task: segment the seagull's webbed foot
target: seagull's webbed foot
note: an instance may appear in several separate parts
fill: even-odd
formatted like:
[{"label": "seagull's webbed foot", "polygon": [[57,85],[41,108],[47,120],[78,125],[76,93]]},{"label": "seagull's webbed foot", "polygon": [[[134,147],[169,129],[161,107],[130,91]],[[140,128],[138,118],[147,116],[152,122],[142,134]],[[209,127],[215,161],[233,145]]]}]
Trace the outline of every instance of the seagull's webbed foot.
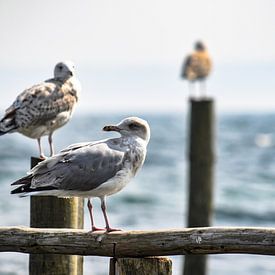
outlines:
[{"label": "seagull's webbed foot", "polygon": [[106,227],[106,232],[113,232],[118,231],[122,231],[122,229],[118,229],[109,227]]},{"label": "seagull's webbed foot", "polygon": [[48,159],[47,158],[44,154],[40,154],[39,158],[42,160]]},{"label": "seagull's webbed foot", "polygon": [[95,226],[92,226],[92,228],[91,232],[101,231],[105,231],[105,229],[104,228],[100,228]]}]

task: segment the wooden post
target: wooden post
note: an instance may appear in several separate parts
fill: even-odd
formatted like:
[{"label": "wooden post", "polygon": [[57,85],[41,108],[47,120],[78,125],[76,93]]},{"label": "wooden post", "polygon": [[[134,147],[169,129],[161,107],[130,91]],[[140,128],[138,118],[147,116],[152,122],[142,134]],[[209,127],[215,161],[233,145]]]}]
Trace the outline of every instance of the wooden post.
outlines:
[{"label": "wooden post", "polygon": [[117,275],[116,272],[116,264],[117,260],[116,258],[112,258],[110,259],[109,268],[109,275]]},{"label": "wooden post", "polygon": [[[170,258],[164,257],[150,257],[146,258],[128,258],[110,259],[110,271],[109,275],[149,275],[147,274],[154,275],[172,275],[172,262]],[[115,268],[113,267],[115,263]]]},{"label": "wooden post", "polygon": [[[214,104],[212,99],[204,99],[200,100],[190,99],[190,106],[189,149],[189,195],[188,218],[188,227],[210,226],[212,217],[213,178],[214,168]],[[189,255],[185,257],[184,271],[184,275],[203,275],[207,274],[207,259],[205,255],[195,256],[197,255]]]},{"label": "wooden post", "polygon": [[[71,198],[63,199],[50,196],[31,196],[30,209],[31,213],[30,218],[30,226],[37,228],[70,228],[79,229],[83,228],[83,199],[77,198]],[[39,274],[48,275],[52,274],[65,275],[79,275],[83,274],[83,256],[48,254],[30,254],[29,261],[29,275],[35,275]],[[33,157],[31,159],[31,167],[33,167],[41,160]]]}]

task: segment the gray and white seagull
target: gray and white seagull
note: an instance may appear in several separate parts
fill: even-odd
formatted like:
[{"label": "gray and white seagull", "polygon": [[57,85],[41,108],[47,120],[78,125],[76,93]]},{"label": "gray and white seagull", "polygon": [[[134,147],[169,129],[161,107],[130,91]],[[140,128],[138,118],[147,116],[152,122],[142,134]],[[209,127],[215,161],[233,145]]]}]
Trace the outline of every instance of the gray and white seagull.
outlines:
[{"label": "gray and white seagull", "polygon": [[104,131],[115,131],[120,133],[121,137],[91,142],[73,144],[66,148],[56,155],[49,158],[41,162],[30,171],[27,176],[20,179],[11,185],[21,185],[10,192],[13,194],[18,194],[23,197],[29,195],[47,195],[61,197],[79,197],[88,198],[88,207],[90,215],[92,231],[103,230],[95,226],[93,216],[91,198],[95,197],[99,197],[101,201],[101,206],[108,232],[116,230],[110,227],[106,211],[106,197],[118,192],[128,184],[142,166],[144,162],[146,154],[146,148],[150,138],[150,129],[148,124],[145,120],[135,117],[129,117],[114,125],[108,125],[103,128]]},{"label": "gray and white seagull", "polygon": [[28,137],[33,138],[38,140],[40,158],[45,159],[41,145],[41,137],[47,135],[50,147],[50,155],[54,155],[54,150],[52,140],[52,135],[55,130],[61,127],[68,122],[71,117],[78,98],[81,87],[79,82],[75,76],[75,69],[74,64],[70,61],[66,61],[57,63],[54,70],[54,78],[45,81],[39,84],[33,86],[23,91],[6,111],[3,118],[0,121],[0,136],[9,133],[18,132]]}]

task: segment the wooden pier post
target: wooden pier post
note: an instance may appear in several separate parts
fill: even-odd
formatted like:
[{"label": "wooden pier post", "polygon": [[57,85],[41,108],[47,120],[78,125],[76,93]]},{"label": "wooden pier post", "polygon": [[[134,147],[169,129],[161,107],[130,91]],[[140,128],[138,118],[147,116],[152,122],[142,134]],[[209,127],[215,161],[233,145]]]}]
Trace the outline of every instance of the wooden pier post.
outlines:
[{"label": "wooden pier post", "polygon": [[150,257],[146,258],[128,258],[110,259],[110,271],[109,275],[165,275],[172,275],[172,262],[170,258],[164,257]]},{"label": "wooden pier post", "polygon": [[[189,137],[189,194],[188,217],[187,223],[189,227],[197,227],[202,226],[206,227],[211,225],[212,213],[213,182],[214,168],[214,104],[213,99],[204,99],[198,100],[194,99],[190,99],[190,114]],[[184,275],[203,275],[207,274],[207,256],[203,255],[190,255],[185,256],[184,271]]]},{"label": "wooden pier post", "polygon": [[[31,196],[30,209],[31,212],[30,217],[30,226],[37,228],[70,228],[79,229],[83,228],[83,199],[77,198],[69,198],[63,199],[50,196]],[[39,274],[48,275],[56,274],[61,275],[83,275],[83,256],[48,254],[30,254],[29,261],[29,275],[35,275]],[[33,157],[31,159],[31,167],[34,167],[41,160]]]}]

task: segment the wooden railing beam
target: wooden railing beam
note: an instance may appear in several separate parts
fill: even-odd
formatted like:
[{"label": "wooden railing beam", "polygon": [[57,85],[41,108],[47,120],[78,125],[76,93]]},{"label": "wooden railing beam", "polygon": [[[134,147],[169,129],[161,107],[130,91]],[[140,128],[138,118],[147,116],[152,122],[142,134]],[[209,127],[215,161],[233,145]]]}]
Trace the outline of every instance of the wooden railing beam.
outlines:
[{"label": "wooden railing beam", "polygon": [[0,227],[0,252],[7,252],[38,253],[103,256],[119,258],[126,257],[140,257],[195,254],[193,255],[214,254],[239,253],[269,255],[275,255],[275,228],[218,227],[192,228],[169,230],[145,231],[128,231],[105,233],[92,233],[88,231],[76,229],[43,229],[23,227]]}]

